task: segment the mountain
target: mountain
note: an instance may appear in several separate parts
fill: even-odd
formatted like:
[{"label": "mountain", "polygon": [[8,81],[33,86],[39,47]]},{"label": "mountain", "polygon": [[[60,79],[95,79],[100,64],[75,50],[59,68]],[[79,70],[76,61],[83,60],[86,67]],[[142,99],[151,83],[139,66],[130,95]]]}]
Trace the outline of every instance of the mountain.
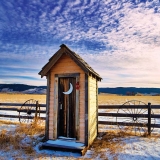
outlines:
[{"label": "mountain", "polygon": [[0,92],[4,92],[7,93],[5,92],[9,93],[7,92],[11,93],[14,92],[30,94],[46,94],[46,90],[47,86],[34,86],[22,84],[0,84]]},{"label": "mountain", "polygon": [[140,94],[147,95],[160,95],[160,88],[144,88],[128,87],[118,87],[116,88],[98,88],[98,93],[108,93],[112,94],[125,95],[137,95],[135,94],[140,95]]},{"label": "mountain", "polygon": [[[160,88],[144,88],[128,87],[118,87],[116,88],[98,88],[98,93],[107,93],[111,94],[126,95],[142,95],[140,94],[147,95],[160,95]],[[23,84],[0,84],[0,92],[5,92],[10,93],[15,92],[29,94],[46,94],[46,92],[47,86],[35,86]]]}]

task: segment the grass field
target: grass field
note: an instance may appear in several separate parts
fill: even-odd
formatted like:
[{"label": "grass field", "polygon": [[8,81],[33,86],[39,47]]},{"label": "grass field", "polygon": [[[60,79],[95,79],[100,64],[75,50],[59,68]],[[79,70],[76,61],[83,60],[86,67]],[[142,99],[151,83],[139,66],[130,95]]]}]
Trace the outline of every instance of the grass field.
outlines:
[{"label": "grass field", "polygon": [[[138,100],[143,102],[147,104],[148,104],[149,101],[151,104],[160,105],[160,96],[123,96],[108,94],[99,94],[98,97],[98,104],[107,104],[109,105],[116,104],[120,105],[130,100]],[[0,103],[4,102],[11,103],[23,103],[28,100],[30,99],[34,99],[38,101],[40,102],[38,103],[46,103],[46,95],[27,94],[9,94],[1,93],[0,96]]]},{"label": "grass field", "polygon": [[113,104],[121,105],[128,101],[132,100],[136,100],[141,101],[147,104],[150,102],[152,104],[156,105],[160,105],[160,96],[121,96],[117,95],[105,94],[99,94],[98,97],[98,103],[99,105],[102,104],[114,105]]},{"label": "grass field", "polygon": [[9,94],[5,93],[1,93],[0,96],[0,103],[5,103],[3,102],[10,103],[23,103],[28,100],[30,99],[34,99],[38,101],[40,102],[38,103],[44,103],[45,105],[46,101],[46,95],[26,94],[19,94],[7,93]]}]

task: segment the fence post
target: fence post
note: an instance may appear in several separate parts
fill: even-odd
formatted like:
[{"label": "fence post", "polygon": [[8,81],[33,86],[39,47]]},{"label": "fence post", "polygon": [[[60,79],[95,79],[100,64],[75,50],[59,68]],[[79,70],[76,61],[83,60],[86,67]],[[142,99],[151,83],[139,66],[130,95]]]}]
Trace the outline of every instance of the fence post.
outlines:
[{"label": "fence post", "polygon": [[39,118],[40,116],[40,104],[38,102],[39,112]]},{"label": "fence post", "polygon": [[36,101],[36,108],[35,115],[35,119],[37,119],[37,115],[38,105],[38,101]]},{"label": "fence post", "polygon": [[148,103],[148,134],[150,137],[151,133],[151,103]]}]

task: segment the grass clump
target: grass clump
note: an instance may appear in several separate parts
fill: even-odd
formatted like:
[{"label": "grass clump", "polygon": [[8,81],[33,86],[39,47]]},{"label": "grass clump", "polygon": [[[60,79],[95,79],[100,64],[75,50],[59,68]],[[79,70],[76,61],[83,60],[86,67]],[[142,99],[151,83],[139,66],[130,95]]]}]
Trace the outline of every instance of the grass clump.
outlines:
[{"label": "grass clump", "polygon": [[[34,146],[39,142],[37,139],[39,135],[43,135],[44,133],[44,123],[41,123],[40,125],[39,121],[34,121],[33,123],[29,124],[20,124],[16,127],[15,131],[10,131],[4,130],[0,131],[0,150],[7,151],[14,149],[12,150],[18,150],[18,152],[22,152],[26,154],[31,155],[34,153]],[[35,136],[36,135],[38,136]]]},{"label": "grass clump", "polygon": [[14,148],[15,149],[20,149],[20,148],[19,144],[22,139],[19,135],[15,134],[16,135],[13,135],[5,130],[2,130],[0,133],[0,142],[1,146],[0,144],[0,149],[4,149],[9,147],[8,146],[12,145]]},{"label": "grass clump", "polygon": [[18,126],[15,131],[17,132],[15,133],[30,135],[40,134],[44,134],[44,128],[45,130],[44,122],[43,122],[39,120],[35,121],[34,122],[29,124],[25,124],[23,123]]},{"label": "grass clump", "polygon": [[15,125],[19,124],[19,122],[10,121],[4,120],[0,120],[0,124]]},{"label": "grass clump", "polygon": [[123,149],[124,144],[125,146],[124,142],[122,142],[121,138],[125,137],[123,136],[125,135],[121,135],[119,132],[111,131],[107,131],[109,132],[100,133],[98,137],[93,143],[91,147],[91,150],[95,151],[94,152],[94,153],[93,157],[95,158],[99,155],[101,156],[98,158],[107,159],[105,160],[109,159],[107,157],[106,151],[113,155],[113,159],[116,160],[117,158],[118,153],[122,151]]}]

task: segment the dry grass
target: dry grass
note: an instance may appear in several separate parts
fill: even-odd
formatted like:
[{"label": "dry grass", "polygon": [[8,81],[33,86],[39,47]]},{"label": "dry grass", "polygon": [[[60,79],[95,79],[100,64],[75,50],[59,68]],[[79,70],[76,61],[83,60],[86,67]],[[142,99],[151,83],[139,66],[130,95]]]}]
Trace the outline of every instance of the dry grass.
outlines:
[{"label": "dry grass", "polygon": [[23,103],[28,100],[30,99],[34,99],[38,101],[40,102],[38,103],[44,103],[45,105],[46,101],[46,95],[26,94],[21,94],[5,93],[0,93],[0,102],[3,103],[1,102],[14,103]]},{"label": "dry grass", "polygon": [[101,156],[98,158],[107,159],[105,160],[109,159],[107,157],[106,151],[113,155],[113,159],[117,160],[117,154],[123,150],[123,146],[125,145],[122,141],[121,139],[125,137],[126,135],[123,134],[123,135],[116,131],[109,131],[105,133],[102,132],[99,134],[99,138],[98,138],[94,141],[92,145],[91,150],[94,151],[93,158],[95,158],[99,155]]},{"label": "dry grass", "polygon": [[13,121],[7,120],[9,121],[5,120],[0,120],[0,125],[4,124],[7,125],[16,125],[20,123],[18,122]]},{"label": "dry grass", "polygon": [[141,101],[147,104],[148,104],[149,101],[152,104],[156,105],[160,105],[160,96],[122,96],[116,95],[118,96],[114,95],[100,94],[98,96],[98,104],[106,104],[110,105],[115,104],[121,105],[128,101],[132,100],[136,100]]},{"label": "dry grass", "polygon": [[10,147],[8,146],[13,145],[13,148],[16,149],[20,149],[20,148],[19,144],[22,139],[18,134],[12,135],[13,134],[6,131],[7,130],[2,130],[0,133],[0,142],[1,146],[0,144],[0,149],[5,149],[6,151],[10,149]]},{"label": "dry grass", "polygon": [[[15,122],[9,121],[0,120],[0,124],[3,125],[9,125],[13,124],[17,126],[15,130],[16,131],[8,131],[4,130],[0,131],[0,150],[2,150],[6,152],[12,150],[16,150],[23,155],[23,153],[27,154],[29,155],[34,154],[33,144],[37,143],[37,141],[34,137],[36,136],[34,135],[44,135],[44,121],[39,120],[37,119],[34,123],[28,124],[19,124],[19,122]],[[34,99],[39,101],[39,103],[46,103],[46,96],[44,95],[40,95],[22,94],[0,94],[0,102],[17,103],[23,103],[29,99]],[[30,143],[26,142],[26,143],[22,141],[27,137],[28,135],[31,142]]]},{"label": "dry grass", "polygon": [[[0,133],[0,149],[6,152],[12,150],[18,150],[18,152],[23,152],[28,155],[33,155],[35,152],[33,146],[38,142],[36,142],[37,140],[33,137],[36,135],[44,135],[44,123],[42,124],[39,123],[37,119],[36,124],[35,122],[31,124],[19,124],[15,130],[16,131],[10,131],[2,130]],[[25,138],[29,138],[30,140],[29,142],[25,141],[27,142],[24,141]],[[6,124],[8,124],[7,122]]]},{"label": "dry grass", "polygon": [[[123,140],[125,139],[123,138],[128,138],[132,136],[135,136],[135,134],[130,132],[131,133],[127,133],[119,131],[109,131],[105,132],[100,132],[97,139],[96,138],[91,147],[91,149],[93,152],[94,153],[92,155],[93,159],[99,156],[100,156],[99,158],[107,160],[108,159],[107,155],[112,155],[112,159],[110,156],[110,159],[117,160],[118,158],[118,154],[122,152],[124,149],[126,144],[125,143]],[[155,142],[159,138],[159,134],[152,137],[145,134],[145,135],[142,136],[144,137],[146,141],[150,141],[151,139]]]},{"label": "dry grass", "polygon": [[[101,104],[110,104],[108,105],[115,104],[122,104],[130,100],[137,100],[141,101],[145,103],[151,102],[151,104],[159,104],[160,106],[160,96],[123,96],[108,94],[99,94],[98,97],[98,103]],[[23,103],[28,100],[30,99],[34,99],[38,101],[40,102],[38,103],[46,103],[46,95],[27,94],[22,94],[0,93],[0,102],[17,103]]]},{"label": "dry grass", "polygon": [[[153,105],[160,105],[160,96],[127,96],[111,95],[103,94],[99,94],[98,97],[98,103],[99,105],[103,104],[108,105],[121,105],[128,101],[135,100],[143,102],[147,104],[150,102],[152,106]],[[160,112],[160,110],[156,109],[153,109],[153,111],[156,115],[156,113],[159,114]]]},{"label": "dry grass", "polygon": [[23,123],[19,125],[18,126],[16,129],[16,133],[30,135],[40,134],[44,134],[44,127],[45,129],[44,121],[36,121],[38,122],[34,122],[30,124],[23,124]]}]

